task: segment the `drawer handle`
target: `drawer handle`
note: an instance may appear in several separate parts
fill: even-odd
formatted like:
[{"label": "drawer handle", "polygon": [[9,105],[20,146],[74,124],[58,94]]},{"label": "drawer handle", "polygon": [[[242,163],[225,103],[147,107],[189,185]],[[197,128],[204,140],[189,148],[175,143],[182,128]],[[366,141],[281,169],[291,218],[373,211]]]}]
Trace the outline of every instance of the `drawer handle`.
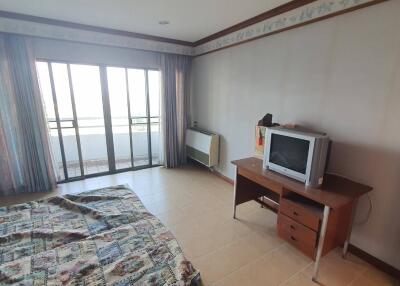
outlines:
[{"label": "drawer handle", "polygon": [[295,230],[295,227],[292,225],[290,225],[290,228],[293,230]]},{"label": "drawer handle", "polygon": [[290,239],[293,241],[297,241],[297,239],[295,237],[291,236],[290,235]]}]

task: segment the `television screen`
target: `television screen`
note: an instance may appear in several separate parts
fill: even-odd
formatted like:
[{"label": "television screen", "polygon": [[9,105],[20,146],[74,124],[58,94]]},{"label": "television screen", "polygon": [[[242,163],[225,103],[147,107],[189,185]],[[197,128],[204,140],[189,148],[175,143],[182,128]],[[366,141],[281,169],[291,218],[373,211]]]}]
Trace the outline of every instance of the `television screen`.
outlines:
[{"label": "television screen", "polygon": [[307,140],[292,137],[276,134],[272,134],[271,137],[270,150],[270,154],[269,161],[272,163],[294,171],[304,174],[306,174],[307,161],[308,157],[309,146],[310,142]]}]

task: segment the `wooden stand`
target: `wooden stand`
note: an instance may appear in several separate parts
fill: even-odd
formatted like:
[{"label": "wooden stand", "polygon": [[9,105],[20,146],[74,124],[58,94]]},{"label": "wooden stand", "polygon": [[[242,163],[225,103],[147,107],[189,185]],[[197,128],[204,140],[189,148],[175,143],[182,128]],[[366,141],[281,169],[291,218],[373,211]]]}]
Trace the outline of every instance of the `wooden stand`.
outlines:
[{"label": "wooden stand", "polygon": [[359,197],[372,190],[372,187],[366,186],[338,176],[326,174],[321,188],[306,187],[304,184],[274,172],[262,169],[262,160],[255,158],[248,158],[231,162],[237,167],[235,185],[234,198],[233,217],[236,218],[236,206],[248,201],[255,200],[278,214],[277,229],[279,236],[297,248],[315,261],[313,281],[317,280],[321,257],[336,247],[343,245],[343,257],[345,257],[351,233],[354,212]]}]

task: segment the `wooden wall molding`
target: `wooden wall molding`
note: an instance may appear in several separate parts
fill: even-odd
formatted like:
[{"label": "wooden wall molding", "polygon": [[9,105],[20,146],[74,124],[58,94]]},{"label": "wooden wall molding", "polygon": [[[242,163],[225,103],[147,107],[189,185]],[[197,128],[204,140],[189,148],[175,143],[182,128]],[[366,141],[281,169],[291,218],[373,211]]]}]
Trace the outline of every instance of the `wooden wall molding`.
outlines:
[{"label": "wooden wall molding", "polygon": [[370,264],[374,266],[378,269],[390,275],[395,278],[400,280],[400,270],[390,265],[374,256],[355,246],[356,245],[349,244],[349,246],[348,251],[358,257]]},{"label": "wooden wall molding", "polygon": [[233,187],[234,183],[234,180],[224,175],[218,171],[217,172],[214,168],[212,171],[211,169],[211,173],[219,178],[232,185]]},{"label": "wooden wall molding", "polygon": [[279,10],[280,14],[276,11],[272,13],[265,13],[260,15],[258,19],[264,19],[257,23],[251,24],[253,20],[236,25],[239,30],[229,28],[214,35],[219,35],[218,39],[211,35],[205,43],[205,40],[197,41],[203,43],[194,47],[194,55],[199,56],[214,52],[242,44],[279,33],[320,21],[357,10],[384,2],[390,0],[326,0],[304,1],[291,1],[288,6],[284,6]]},{"label": "wooden wall molding", "polygon": [[0,32],[9,33],[39,38],[50,39],[103,46],[107,46],[155,52],[192,56],[193,54],[193,47],[189,46],[151,39],[138,38],[120,33],[108,33],[104,31],[99,31],[83,29],[45,23],[33,22],[25,20],[3,17],[0,16]]},{"label": "wooden wall molding", "polygon": [[199,56],[225,49],[306,25],[320,21],[346,13],[381,3],[390,0],[293,0],[289,2],[226,29],[194,42],[183,41],[179,40],[107,28],[88,25],[40,17],[4,11],[0,11],[0,32],[13,33],[39,37],[80,42],[129,48],[167,53],[182,54],[192,56]]},{"label": "wooden wall molding", "polygon": [[76,29],[85,30],[95,32],[112,34],[116,35],[148,40],[163,42],[180,45],[188,46],[192,46],[194,44],[192,42],[184,41],[168,38],[156,36],[153,36],[145,34],[126,31],[121,30],[102,27],[83,24],[41,17],[24,14],[17,13],[5,11],[0,10],[0,17],[25,21],[37,23],[57,26]]},{"label": "wooden wall molding", "polygon": [[218,32],[194,42],[194,46],[198,46],[206,43],[213,40],[220,38],[229,34],[245,28],[257,23],[268,19],[273,17],[295,9],[310,3],[317,1],[318,0],[293,0],[289,2],[270,10],[249,19],[230,27]]}]

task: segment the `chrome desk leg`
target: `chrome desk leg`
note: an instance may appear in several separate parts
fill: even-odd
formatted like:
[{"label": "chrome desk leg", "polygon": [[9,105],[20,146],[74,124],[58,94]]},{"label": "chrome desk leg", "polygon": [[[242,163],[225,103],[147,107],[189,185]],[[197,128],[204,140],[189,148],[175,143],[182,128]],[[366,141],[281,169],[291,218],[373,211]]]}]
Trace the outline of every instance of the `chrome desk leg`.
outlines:
[{"label": "chrome desk leg", "polygon": [[312,279],[315,282],[317,282],[318,272],[319,272],[320,262],[322,254],[327,227],[328,220],[329,218],[330,208],[327,206],[325,206],[324,209],[322,224],[320,233],[319,238],[317,251],[314,269]]},{"label": "chrome desk leg", "polygon": [[353,223],[356,211],[357,201],[356,201],[352,209],[352,213],[351,216],[352,216],[351,220],[347,234],[346,239],[344,243],[342,255],[343,258],[347,258],[346,257],[348,250],[349,243],[351,235]]},{"label": "chrome desk leg", "polygon": [[348,248],[350,236],[349,236],[344,243],[342,256],[345,260],[348,250]]},{"label": "chrome desk leg", "polygon": [[234,181],[234,188],[233,205],[233,218],[236,219],[236,201],[237,185],[237,167],[235,167],[236,171],[235,169],[236,177]]}]

